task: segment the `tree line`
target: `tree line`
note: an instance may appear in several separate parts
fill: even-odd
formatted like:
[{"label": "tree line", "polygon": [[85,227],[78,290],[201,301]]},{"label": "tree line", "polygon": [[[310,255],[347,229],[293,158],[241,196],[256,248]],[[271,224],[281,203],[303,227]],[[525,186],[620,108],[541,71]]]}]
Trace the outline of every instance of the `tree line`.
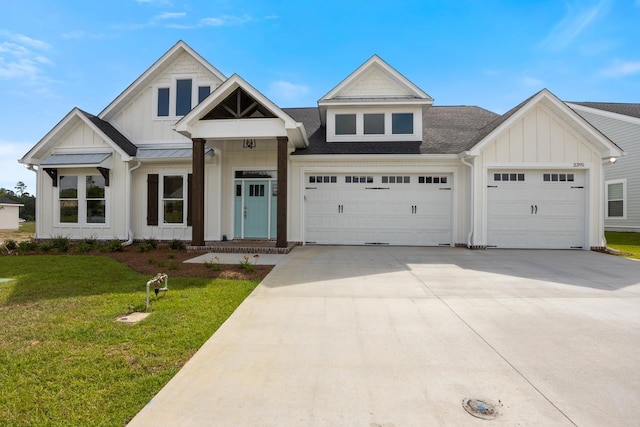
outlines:
[{"label": "tree line", "polygon": [[36,198],[26,191],[27,187],[22,181],[19,181],[14,188],[15,190],[0,188],[0,196],[17,202],[25,206],[20,207],[19,216],[27,221],[35,221],[35,210]]}]

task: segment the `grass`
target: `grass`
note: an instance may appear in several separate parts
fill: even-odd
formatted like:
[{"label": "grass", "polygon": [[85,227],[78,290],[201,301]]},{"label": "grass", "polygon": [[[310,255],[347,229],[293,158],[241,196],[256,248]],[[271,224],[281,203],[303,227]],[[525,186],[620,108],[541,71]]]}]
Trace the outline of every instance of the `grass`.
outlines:
[{"label": "grass", "polygon": [[607,246],[620,251],[631,254],[630,257],[640,259],[640,233],[618,232],[606,232],[605,236],[607,240]]},{"label": "grass", "polygon": [[169,278],[169,292],[157,298],[152,294],[151,316],[137,324],[125,324],[113,321],[117,316],[144,310],[145,284],[149,277],[140,275],[108,257],[77,255],[71,256],[43,255],[39,256],[5,256],[0,259],[0,278],[12,278],[16,280],[0,283],[0,415],[3,425],[97,425],[120,426],[126,424],[166,383],[227,318],[255,287],[258,281],[242,281],[193,278]]}]

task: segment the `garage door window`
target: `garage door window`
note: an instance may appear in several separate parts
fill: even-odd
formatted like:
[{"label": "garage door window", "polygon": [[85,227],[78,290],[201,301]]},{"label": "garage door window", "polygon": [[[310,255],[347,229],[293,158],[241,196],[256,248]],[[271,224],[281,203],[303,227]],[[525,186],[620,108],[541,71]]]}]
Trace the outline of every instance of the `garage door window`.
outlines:
[{"label": "garage door window", "polygon": [[543,174],[543,181],[546,182],[574,182],[574,174],[553,173],[551,174]]},{"label": "garage door window", "polygon": [[393,184],[409,184],[411,180],[410,181],[410,176],[382,176],[380,181],[384,184],[390,183]]},{"label": "garage door window", "polygon": [[309,183],[336,183],[337,181],[337,177],[335,176],[310,176],[309,179]]},{"label": "garage door window", "polygon": [[373,176],[346,176],[345,179],[345,183],[373,183]]},{"label": "garage door window", "polygon": [[512,181],[512,182],[516,181],[520,181],[521,182],[525,181],[525,174],[523,173],[494,173],[494,181],[498,181],[505,182]]},{"label": "garage door window", "polygon": [[446,184],[447,182],[447,177],[442,176],[422,176],[418,177],[418,183],[423,184]]},{"label": "garage door window", "polygon": [[626,180],[618,180],[614,181],[607,181],[607,218],[614,218],[623,219],[626,217],[625,212]]}]

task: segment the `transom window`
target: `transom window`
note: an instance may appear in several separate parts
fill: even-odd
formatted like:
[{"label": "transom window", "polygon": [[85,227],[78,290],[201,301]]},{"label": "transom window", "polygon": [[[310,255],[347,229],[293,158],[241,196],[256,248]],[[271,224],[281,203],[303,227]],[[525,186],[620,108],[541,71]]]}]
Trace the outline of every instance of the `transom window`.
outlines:
[{"label": "transom window", "polygon": [[523,173],[494,173],[494,181],[521,181],[519,182],[525,181],[525,174]]},{"label": "transom window", "polygon": [[105,178],[101,175],[71,175],[69,176],[60,176],[58,185],[59,209],[59,219],[60,223],[71,224],[104,224],[106,220]]},{"label": "transom window", "polygon": [[384,184],[390,183],[391,184],[409,184],[411,180],[410,181],[410,176],[382,176],[380,181]]},{"label": "transom window", "polygon": [[447,177],[445,176],[419,176],[418,179],[418,183],[421,184],[446,184],[447,182]]},{"label": "transom window", "polygon": [[548,174],[543,174],[543,181],[546,182],[573,182],[574,180],[574,174],[554,173],[546,173]]}]

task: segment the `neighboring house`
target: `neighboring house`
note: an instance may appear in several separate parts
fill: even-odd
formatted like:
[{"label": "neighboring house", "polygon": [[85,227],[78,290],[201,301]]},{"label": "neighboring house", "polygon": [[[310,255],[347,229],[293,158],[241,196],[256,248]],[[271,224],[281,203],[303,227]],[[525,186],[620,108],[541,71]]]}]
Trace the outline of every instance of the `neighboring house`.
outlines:
[{"label": "neighboring house", "polygon": [[548,90],[542,90],[501,116],[475,106],[433,106],[432,98],[375,54],[310,108],[280,108],[238,75],[226,77],[180,40],[97,116],[75,108],[19,161],[37,170],[37,238],[59,235],[105,239],[182,239],[198,246],[226,239],[275,239],[280,248],[289,242],[362,245],[370,244],[518,248],[598,248],[603,247],[603,163],[622,155],[622,150]]},{"label": "neighboring house", "polygon": [[605,229],[615,231],[629,231],[640,232],[640,104],[620,103],[578,102],[567,104],[576,111],[624,150],[625,155],[612,164],[605,167]]},{"label": "neighboring house", "polygon": [[25,205],[12,200],[5,197],[0,197],[0,230],[17,230],[19,227],[19,208]]}]

